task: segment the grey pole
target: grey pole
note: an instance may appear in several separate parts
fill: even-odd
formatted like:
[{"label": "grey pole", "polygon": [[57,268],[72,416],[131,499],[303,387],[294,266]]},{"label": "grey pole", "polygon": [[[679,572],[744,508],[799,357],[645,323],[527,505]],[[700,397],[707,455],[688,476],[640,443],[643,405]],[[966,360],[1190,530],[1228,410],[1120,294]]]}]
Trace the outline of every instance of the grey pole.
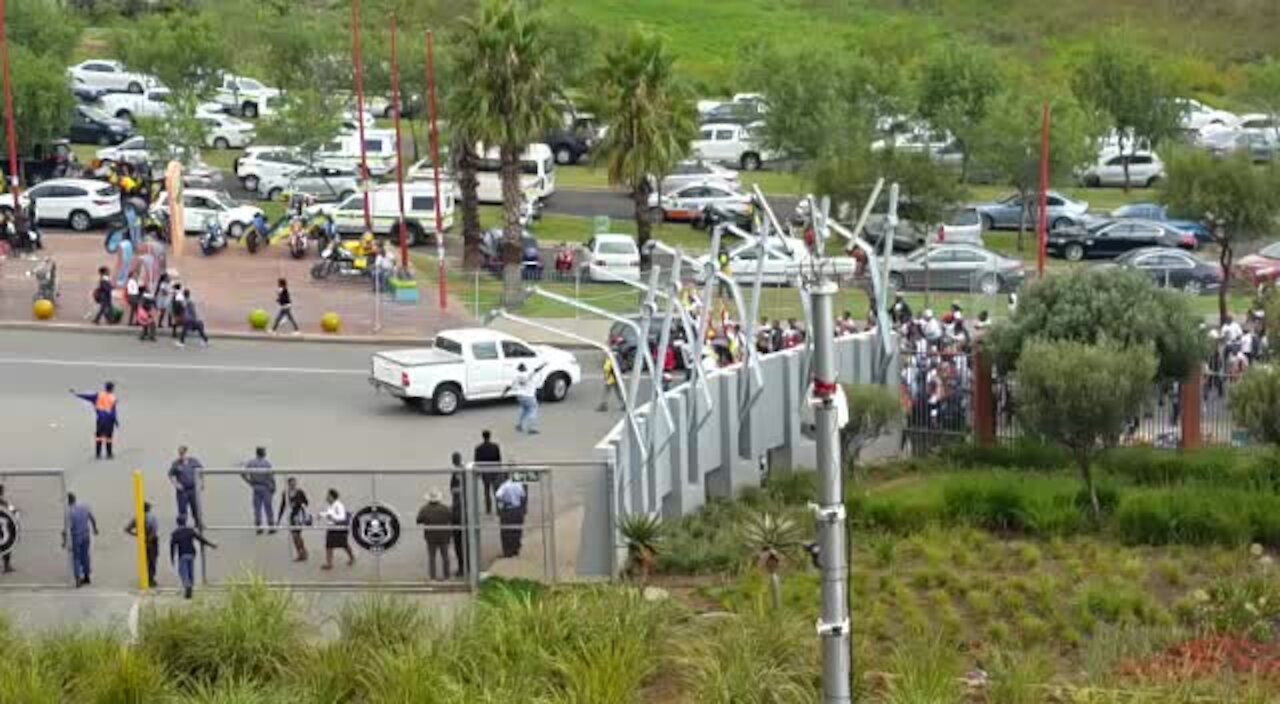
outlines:
[{"label": "grey pole", "polygon": [[846,546],[846,524],[838,433],[838,413],[835,403],[836,375],[835,371],[832,299],[838,287],[820,275],[810,290],[812,315],[814,407],[817,461],[819,478],[817,515],[819,556],[822,575],[821,592],[821,615],[817,627],[822,646],[824,703],[829,704],[848,704],[852,702],[852,673],[849,614],[847,597],[848,573]]}]

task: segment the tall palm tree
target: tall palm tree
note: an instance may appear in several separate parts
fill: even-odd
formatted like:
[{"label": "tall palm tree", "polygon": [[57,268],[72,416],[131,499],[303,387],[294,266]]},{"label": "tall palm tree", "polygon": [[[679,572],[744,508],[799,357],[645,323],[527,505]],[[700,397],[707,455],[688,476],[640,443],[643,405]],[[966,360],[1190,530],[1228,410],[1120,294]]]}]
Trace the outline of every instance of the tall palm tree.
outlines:
[{"label": "tall palm tree", "polygon": [[520,214],[522,199],[520,156],[530,142],[537,140],[557,116],[552,99],[557,89],[547,60],[551,53],[542,19],[521,0],[486,0],[476,16],[465,21],[459,40],[458,74],[464,77],[457,96],[454,119],[465,125],[477,142],[498,147],[504,211],[504,274],[509,298],[518,286],[521,235]]},{"label": "tall palm tree", "polygon": [[658,180],[690,152],[690,141],[697,133],[696,109],[689,93],[674,72],[674,58],[668,51],[662,38],[635,30],[625,43],[608,51],[593,83],[600,90],[597,111],[610,128],[595,153],[606,165],[610,184],[628,187],[633,194],[638,243],[643,251],[651,236],[652,222],[649,213],[649,199]]}]

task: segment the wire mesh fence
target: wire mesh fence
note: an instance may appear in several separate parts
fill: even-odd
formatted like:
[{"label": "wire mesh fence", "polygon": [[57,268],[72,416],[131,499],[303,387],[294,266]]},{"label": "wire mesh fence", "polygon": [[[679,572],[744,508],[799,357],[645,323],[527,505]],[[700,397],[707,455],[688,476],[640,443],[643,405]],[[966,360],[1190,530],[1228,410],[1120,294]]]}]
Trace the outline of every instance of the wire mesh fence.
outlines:
[{"label": "wire mesh fence", "polygon": [[20,588],[74,586],[70,552],[64,547],[63,538],[67,516],[67,489],[63,471],[59,469],[40,469],[0,468],[0,554],[0,588]]}]

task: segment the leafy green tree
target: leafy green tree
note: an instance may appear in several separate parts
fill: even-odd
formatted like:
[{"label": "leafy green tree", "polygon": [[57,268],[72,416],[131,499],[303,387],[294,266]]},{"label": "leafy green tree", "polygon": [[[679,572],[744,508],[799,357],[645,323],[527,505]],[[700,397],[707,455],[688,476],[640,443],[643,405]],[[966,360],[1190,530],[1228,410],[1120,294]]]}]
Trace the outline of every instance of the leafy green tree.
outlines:
[{"label": "leafy green tree", "polygon": [[208,131],[206,124],[197,117],[197,108],[201,101],[198,95],[190,91],[171,93],[168,112],[162,117],[146,117],[137,119],[137,132],[147,138],[148,143],[165,145],[165,152],[155,154],[160,158],[176,160],[189,167],[199,161],[201,151],[206,142]]},{"label": "leafy green tree", "polygon": [[337,101],[328,94],[314,89],[298,89],[287,94],[281,107],[276,113],[263,120],[258,129],[259,137],[263,142],[293,147],[308,164],[314,163],[315,154],[338,135],[342,128],[341,110]]},{"label": "leafy green tree", "polygon": [[593,81],[599,96],[598,113],[611,128],[595,152],[595,158],[606,163],[609,184],[627,187],[631,191],[639,245],[644,253],[651,236],[652,221],[649,215],[649,199],[653,186],[650,176],[667,174],[690,150],[690,141],[697,133],[696,113],[691,98],[674,71],[674,60],[661,38],[636,31],[624,42],[606,52],[603,65],[599,67]]},{"label": "leafy green tree", "polygon": [[1150,393],[1157,369],[1156,357],[1150,348],[1141,346],[1126,347],[1110,341],[1094,344],[1065,341],[1032,340],[1022,351],[1016,376],[1018,394],[1016,412],[1020,423],[1031,432],[1066,448],[1074,458],[1088,494],[1094,518],[1100,518],[1101,509],[1091,468],[1099,452],[1116,445],[1127,425],[1138,412]]},{"label": "leafy green tree", "polygon": [[212,15],[206,12],[177,12],[166,14],[151,14],[117,29],[111,36],[112,49],[116,55],[126,57],[131,68],[154,75],[174,91],[187,90],[202,94],[208,91],[232,65],[234,43],[230,42]]},{"label": "leafy green tree", "polygon": [[901,422],[903,415],[901,403],[896,393],[887,387],[879,385],[844,385],[844,390],[849,414],[847,423],[840,431],[841,455],[847,469],[855,470],[861,452],[865,447]]},{"label": "leafy green tree", "polygon": [[1158,372],[1161,381],[1181,381],[1201,363],[1208,351],[1206,337],[1199,332],[1200,321],[1183,294],[1156,287],[1147,276],[1139,272],[1096,268],[1074,270],[1037,281],[1024,291],[1012,316],[991,329],[986,339],[998,367],[1007,371],[1019,368],[1026,348],[1032,340],[1067,341],[1095,345],[1108,340],[1127,346],[1153,349],[1159,362]]},{"label": "leafy green tree", "polygon": [[1249,66],[1246,71],[1245,97],[1251,103],[1271,117],[1276,138],[1280,140],[1280,60],[1269,57],[1263,61]]},{"label": "leafy green tree", "polygon": [[324,46],[321,42],[322,30],[306,13],[293,13],[286,17],[268,19],[261,30],[262,42],[264,78],[269,85],[279,88],[286,94],[292,90],[310,87],[317,90],[334,89],[340,86],[317,82],[317,75],[309,69],[319,59]]},{"label": "leafy green tree", "polygon": [[[56,56],[35,54],[24,45],[11,45],[10,52],[15,129],[18,142],[19,155],[29,155],[37,146],[66,135],[75,101],[67,87],[62,60]],[[0,149],[0,153],[7,153],[7,146]]]},{"label": "leafy green tree", "polygon": [[961,43],[948,43],[929,53],[920,69],[916,112],[933,128],[946,130],[954,136],[963,152],[961,180],[967,180],[969,161],[969,146],[973,133],[987,116],[988,108],[1001,87],[1001,78],[996,58],[992,52],[974,45]]},{"label": "leafy green tree", "polygon": [[1025,232],[1031,216],[1038,214],[1038,207],[1030,196],[1038,189],[1041,154],[1043,105],[1047,98],[1051,110],[1049,168],[1051,181],[1068,179],[1076,168],[1089,163],[1096,157],[1096,142],[1103,129],[1094,115],[1085,109],[1072,96],[1034,90],[1030,85],[1012,86],[995,97],[987,107],[986,118],[969,134],[970,145],[980,168],[993,174],[998,181],[1015,188],[1023,205],[1016,246],[1021,250]]},{"label": "leafy green tree", "polygon": [[1167,179],[1159,198],[1175,213],[1204,221],[1208,225],[1218,247],[1223,283],[1219,290],[1219,317],[1224,320],[1228,312],[1228,299],[1235,248],[1241,243],[1273,231],[1280,211],[1280,173],[1273,165],[1263,168],[1255,167],[1245,154],[1223,160],[1202,152],[1189,150],[1176,153],[1166,164]]},{"label": "leafy green tree", "polygon": [[23,46],[33,53],[51,56],[67,63],[77,43],[82,27],[79,18],[64,11],[52,0],[20,0],[7,2],[5,15],[7,34],[12,43]]},{"label": "leafy green tree", "polygon": [[1233,420],[1249,432],[1253,437],[1274,447],[1280,447],[1280,368],[1273,364],[1261,364],[1250,367],[1232,388],[1230,402]]},{"label": "leafy green tree", "polygon": [[542,17],[516,0],[486,0],[476,15],[465,22],[458,43],[457,65],[467,80],[458,89],[455,105],[458,111],[453,117],[469,127],[478,141],[498,148],[504,219],[504,275],[507,297],[513,299],[518,283],[521,235],[520,213],[524,196],[521,185],[520,157],[530,143],[540,139],[544,130],[558,118],[552,99],[557,86],[548,61],[550,54]]},{"label": "leafy green tree", "polygon": [[[1097,41],[1086,50],[1075,68],[1071,83],[1075,95],[1104,114],[1120,138],[1121,154],[1125,153],[1126,141],[1129,153],[1133,153],[1142,142],[1156,149],[1160,142],[1177,134],[1182,109],[1175,99],[1178,91],[1156,66],[1155,57],[1138,47],[1126,37],[1111,35]],[[1131,186],[1127,161],[1124,165],[1125,191]]]},{"label": "leafy green tree", "polygon": [[[887,183],[898,183],[902,202],[910,201],[913,217],[925,224],[941,222],[946,212],[964,198],[964,191],[953,172],[938,164],[926,154],[892,150],[870,151],[864,142],[848,149],[832,149],[824,153],[811,168],[814,192],[830,196],[833,202],[854,206],[853,212],[858,212],[873,190],[876,179],[883,177]],[[880,199],[887,203],[888,191],[884,188]]]}]

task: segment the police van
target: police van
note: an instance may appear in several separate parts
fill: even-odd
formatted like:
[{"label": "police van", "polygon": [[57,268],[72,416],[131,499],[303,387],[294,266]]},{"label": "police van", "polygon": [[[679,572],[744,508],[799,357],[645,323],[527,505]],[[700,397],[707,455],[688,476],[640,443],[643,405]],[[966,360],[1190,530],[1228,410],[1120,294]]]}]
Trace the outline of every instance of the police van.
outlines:
[{"label": "police van", "polygon": [[[404,187],[404,219],[409,245],[429,244],[436,231],[435,196],[433,183],[427,182],[405,182]],[[373,234],[380,236],[398,238],[401,219],[399,194],[396,183],[381,184],[367,194]],[[319,213],[331,217],[340,235],[357,237],[366,232],[364,210],[365,193],[355,193],[341,202],[311,206],[307,212],[314,214]],[[445,232],[453,226],[454,200],[451,189],[446,188],[441,191],[441,227]]]}]

